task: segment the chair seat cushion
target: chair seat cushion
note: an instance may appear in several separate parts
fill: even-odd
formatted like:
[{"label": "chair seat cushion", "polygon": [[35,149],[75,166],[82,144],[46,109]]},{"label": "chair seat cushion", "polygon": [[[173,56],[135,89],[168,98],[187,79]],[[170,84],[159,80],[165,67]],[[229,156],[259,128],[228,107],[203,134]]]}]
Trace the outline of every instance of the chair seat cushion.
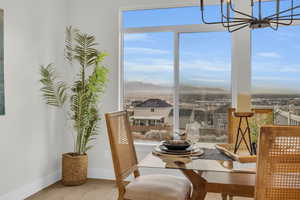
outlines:
[{"label": "chair seat cushion", "polygon": [[131,182],[126,186],[125,199],[136,200],[186,200],[190,192],[191,188],[191,184],[188,180],[178,177],[166,175],[144,175],[146,176],[141,176],[137,178]]}]

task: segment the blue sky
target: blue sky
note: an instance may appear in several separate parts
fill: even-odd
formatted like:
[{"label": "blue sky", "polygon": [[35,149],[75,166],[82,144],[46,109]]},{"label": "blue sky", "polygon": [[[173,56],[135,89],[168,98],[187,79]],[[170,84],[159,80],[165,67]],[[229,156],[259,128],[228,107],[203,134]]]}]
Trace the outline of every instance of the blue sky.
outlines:
[{"label": "blue sky", "polygon": [[[254,90],[264,91],[277,90],[280,92],[290,90],[300,90],[300,27],[295,26],[280,28],[277,32],[268,28],[264,29],[257,29],[252,32],[252,86]],[[231,41],[231,35],[226,32],[215,32],[213,33],[188,33],[180,35],[180,79],[181,83],[201,86],[220,87],[230,89]],[[168,85],[173,85],[173,33],[146,33],[144,34],[129,34],[125,35],[125,60],[125,80],[130,81],[138,81]],[[201,24],[199,7],[188,7],[186,8],[160,9],[156,10],[131,11],[123,13],[124,27],[157,26],[164,25]],[[207,8],[207,16],[213,16],[212,12],[217,13],[214,6]]]}]

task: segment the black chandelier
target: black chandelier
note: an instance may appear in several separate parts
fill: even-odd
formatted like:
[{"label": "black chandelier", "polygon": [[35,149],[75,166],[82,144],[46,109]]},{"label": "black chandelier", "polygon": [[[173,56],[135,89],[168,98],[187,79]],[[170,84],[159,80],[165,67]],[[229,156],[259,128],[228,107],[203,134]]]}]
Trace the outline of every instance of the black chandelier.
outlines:
[{"label": "black chandelier", "polygon": [[[294,13],[295,9],[300,8],[300,5],[294,6],[294,0],[290,0],[290,7],[287,9],[281,10],[280,0],[274,0],[275,6],[275,13],[268,16],[263,17],[262,0],[257,0],[258,6],[258,15],[256,16],[245,13],[235,9],[232,3],[232,0],[220,0],[220,7],[221,17],[220,21],[216,22],[210,22],[206,21],[205,16],[205,9],[204,0],[200,0],[201,17],[204,24],[222,24],[229,32],[233,32],[244,28],[249,27],[252,29],[269,27],[274,30],[278,30],[279,25],[291,25],[294,20],[300,20],[300,18],[294,18],[300,16],[300,12]],[[252,12],[254,7],[254,0],[250,0],[251,2]],[[240,0],[245,1],[247,0]],[[226,3],[223,2],[226,1]]]}]

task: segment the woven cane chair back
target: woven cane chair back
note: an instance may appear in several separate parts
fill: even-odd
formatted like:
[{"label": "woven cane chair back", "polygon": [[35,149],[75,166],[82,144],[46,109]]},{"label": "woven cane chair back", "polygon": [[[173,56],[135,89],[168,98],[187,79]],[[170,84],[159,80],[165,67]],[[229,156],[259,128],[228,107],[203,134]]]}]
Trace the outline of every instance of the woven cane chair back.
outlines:
[{"label": "woven cane chair back", "polygon": [[120,112],[108,113],[105,115],[106,119],[107,127],[110,143],[113,161],[116,178],[121,187],[123,187],[123,182],[130,174],[134,173],[135,177],[139,175],[137,168],[138,163],[134,146],[133,141],[132,135],[130,130],[129,123],[126,110]]},{"label": "woven cane chair back", "polygon": [[256,194],[256,200],[293,200],[300,199],[300,126],[265,126],[261,128],[259,140],[259,148],[257,164]]}]

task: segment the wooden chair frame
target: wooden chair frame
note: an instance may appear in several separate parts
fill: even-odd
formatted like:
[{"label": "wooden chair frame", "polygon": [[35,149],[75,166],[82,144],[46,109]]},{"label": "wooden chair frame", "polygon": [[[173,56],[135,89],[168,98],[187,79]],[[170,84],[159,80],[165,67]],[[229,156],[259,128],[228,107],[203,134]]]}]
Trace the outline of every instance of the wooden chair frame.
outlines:
[{"label": "wooden chair frame", "polygon": [[[124,200],[125,190],[127,183],[125,180],[130,174],[133,174],[136,179],[140,174],[140,173],[137,166],[138,162],[135,149],[133,142],[133,139],[129,125],[129,123],[126,111],[119,111],[121,112],[107,113],[105,115],[108,133],[111,149],[112,157],[114,166],[114,170],[116,178],[116,182],[118,189],[119,193],[118,200]],[[125,129],[126,135],[128,139],[128,143],[129,147],[132,152],[133,155],[134,165],[129,168],[126,172],[122,173],[120,162],[117,151],[116,146],[117,145],[113,135],[111,118],[114,117],[121,117],[119,116],[124,116],[125,123]]]}]

